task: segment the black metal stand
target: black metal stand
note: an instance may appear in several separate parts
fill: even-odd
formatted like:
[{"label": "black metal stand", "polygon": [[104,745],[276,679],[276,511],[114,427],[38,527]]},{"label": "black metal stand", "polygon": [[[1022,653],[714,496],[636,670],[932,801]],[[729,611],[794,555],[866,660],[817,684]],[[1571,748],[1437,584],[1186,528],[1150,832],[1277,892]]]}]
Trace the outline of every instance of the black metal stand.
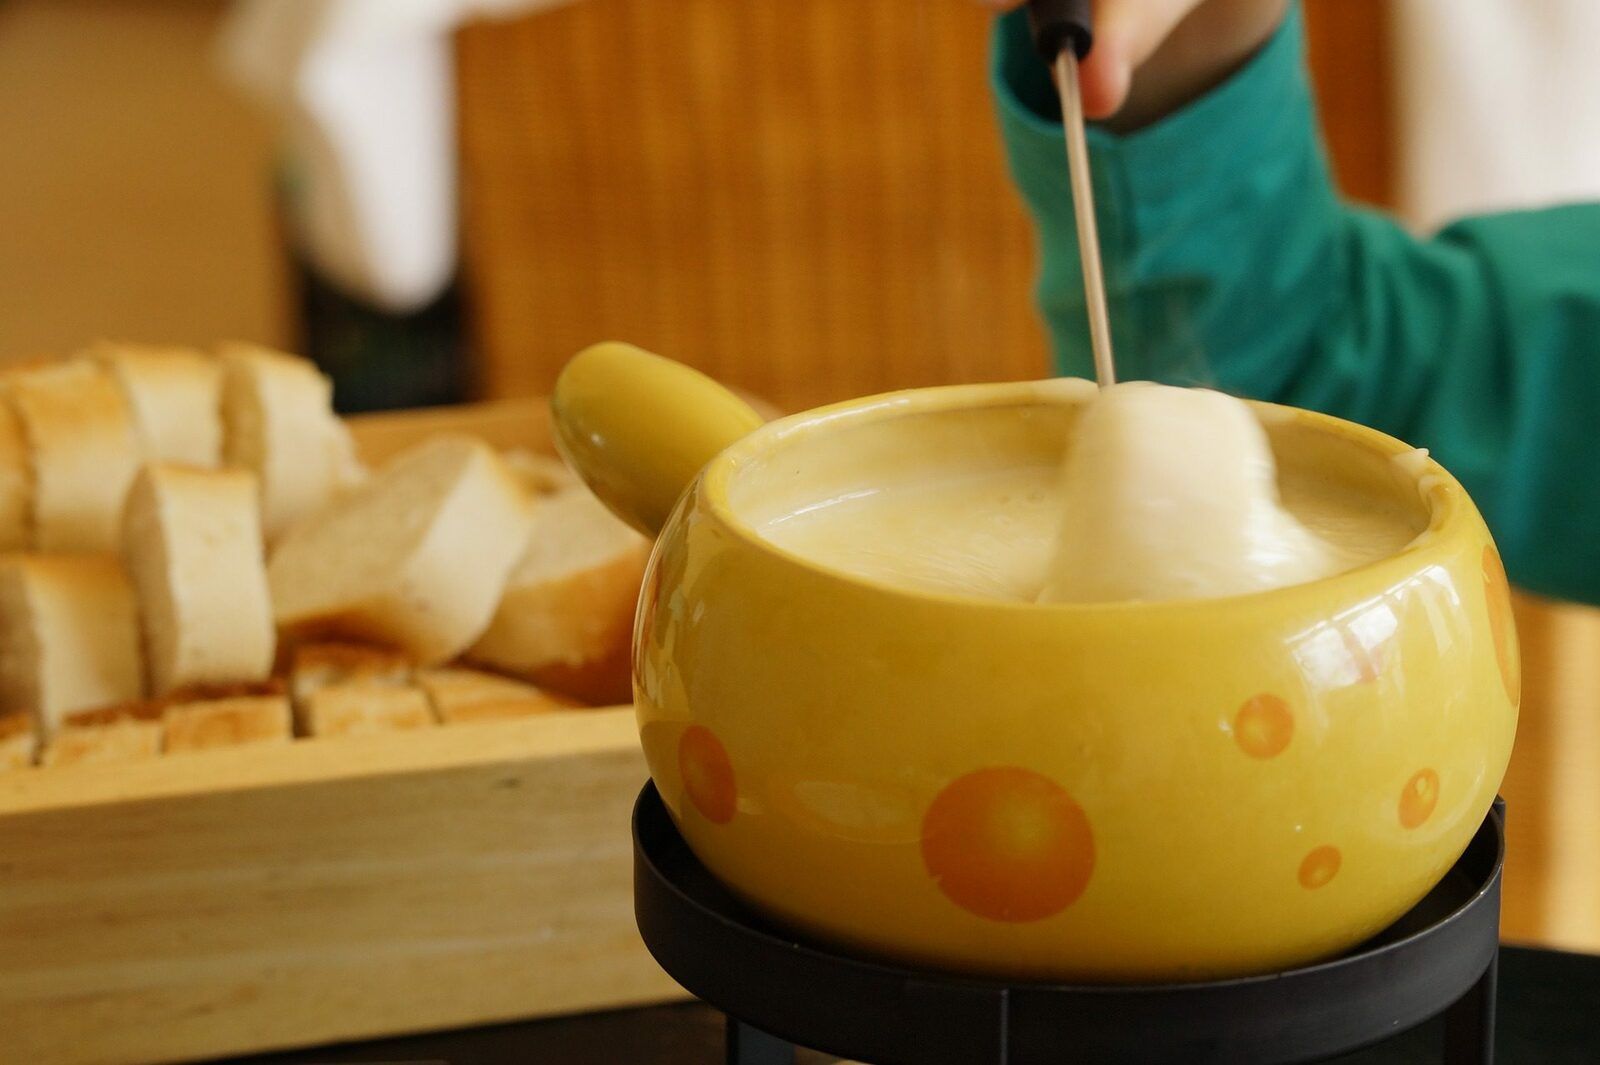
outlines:
[{"label": "black metal stand", "polygon": [[1443,1065],[1492,1065],[1504,816],[1500,801],[1447,877],[1416,907],[1372,942],[1339,959],[1266,976],[1192,984],[1084,986],[1007,982],[910,969],[842,954],[823,944],[802,941],[739,904],[697,861],[674,827],[653,785],[646,786],[634,810],[635,914],[644,940],[660,965],[686,988],[728,1015],[727,1062],[731,1065],[789,1065],[797,1045],[880,1065],[1039,1065],[1075,1062],[1276,1065],[1322,1060],[1382,1041],[1444,1012],[1446,1029]]}]

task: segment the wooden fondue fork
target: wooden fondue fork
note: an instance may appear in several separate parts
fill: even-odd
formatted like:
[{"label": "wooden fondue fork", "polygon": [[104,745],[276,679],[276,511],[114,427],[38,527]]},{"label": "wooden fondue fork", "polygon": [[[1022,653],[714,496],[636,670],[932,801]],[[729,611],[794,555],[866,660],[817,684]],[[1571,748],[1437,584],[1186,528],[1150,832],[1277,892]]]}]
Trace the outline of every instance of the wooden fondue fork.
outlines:
[{"label": "wooden fondue fork", "polygon": [[1078,67],[1092,46],[1092,0],[1032,0],[1026,7],[1036,49],[1044,60],[1053,67],[1061,108],[1096,377],[1101,388],[1115,383],[1115,370],[1095,212]]}]

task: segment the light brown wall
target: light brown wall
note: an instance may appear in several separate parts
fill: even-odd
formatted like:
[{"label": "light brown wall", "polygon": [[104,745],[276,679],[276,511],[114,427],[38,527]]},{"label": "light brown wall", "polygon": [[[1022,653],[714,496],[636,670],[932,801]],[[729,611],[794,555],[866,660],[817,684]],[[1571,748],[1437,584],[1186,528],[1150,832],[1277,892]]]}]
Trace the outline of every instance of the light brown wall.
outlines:
[{"label": "light brown wall", "polygon": [[1045,342],[1030,300],[1033,237],[1004,170],[985,74],[989,14],[969,0],[801,0],[782,4],[739,0],[586,0],[508,23],[482,25],[461,34],[460,70],[467,260],[486,385],[494,395],[546,391],[560,365],[581,347],[598,339],[626,339],[692,363],[727,381],[791,407],[922,383],[1038,377],[1046,372]]},{"label": "light brown wall", "polygon": [[286,331],[282,273],[268,194],[270,144],[260,119],[217,79],[211,65],[212,33],[222,5],[198,0],[10,0],[0,4],[0,360],[69,348],[99,335],[206,343],[229,335],[281,343]]}]

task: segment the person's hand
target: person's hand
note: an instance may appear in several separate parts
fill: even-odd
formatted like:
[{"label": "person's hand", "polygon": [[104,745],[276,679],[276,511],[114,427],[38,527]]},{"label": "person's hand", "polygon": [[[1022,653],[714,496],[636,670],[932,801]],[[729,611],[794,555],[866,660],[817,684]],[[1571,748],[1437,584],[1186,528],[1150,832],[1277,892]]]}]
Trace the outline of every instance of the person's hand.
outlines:
[{"label": "person's hand", "polygon": [[[1119,129],[1131,129],[1152,122],[1213,87],[1246,61],[1271,34],[1283,16],[1287,0],[1098,0],[1094,5],[1094,46],[1079,72],[1086,114]],[[1022,6],[1023,0],[979,0],[987,6],[1004,11]]]}]

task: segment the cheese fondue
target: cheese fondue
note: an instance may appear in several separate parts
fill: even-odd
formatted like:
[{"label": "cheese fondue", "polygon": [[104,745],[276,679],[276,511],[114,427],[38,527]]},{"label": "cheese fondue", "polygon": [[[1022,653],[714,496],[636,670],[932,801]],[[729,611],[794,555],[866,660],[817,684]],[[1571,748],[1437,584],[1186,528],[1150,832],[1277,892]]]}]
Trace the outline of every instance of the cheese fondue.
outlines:
[{"label": "cheese fondue", "polygon": [[957,451],[960,443],[931,430],[922,452],[898,453],[874,438],[854,442],[856,476],[826,498],[761,516],[756,524],[762,536],[783,549],[844,572],[905,589],[1022,601],[1101,601],[1200,598],[1243,593],[1307,581],[1392,555],[1417,536],[1426,523],[1418,505],[1361,480],[1321,476],[1317,461],[1277,472],[1266,434],[1248,405],[1217,393],[1132,383],[1113,387],[1089,403],[1077,424],[1064,468],[1036,446],[1003,462],[1004,447],[989,461],[939,461],[941,451]]}]

